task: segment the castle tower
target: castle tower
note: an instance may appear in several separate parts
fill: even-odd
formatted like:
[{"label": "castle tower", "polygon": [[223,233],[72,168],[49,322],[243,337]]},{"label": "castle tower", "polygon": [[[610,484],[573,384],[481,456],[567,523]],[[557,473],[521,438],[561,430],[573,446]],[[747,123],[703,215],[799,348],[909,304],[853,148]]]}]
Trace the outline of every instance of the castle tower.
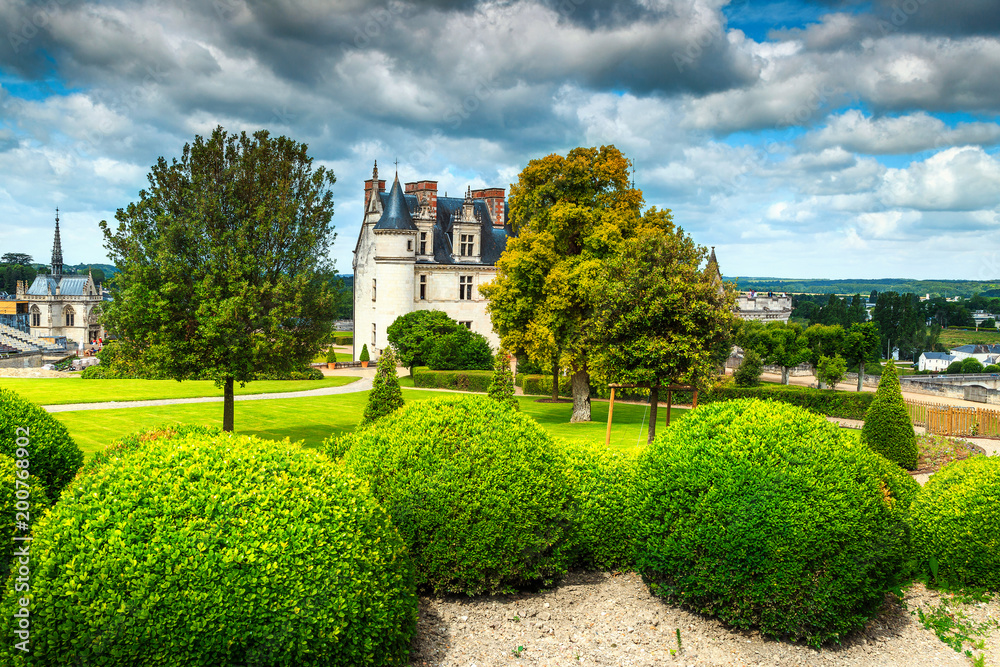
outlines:
[{"label": "castle tower", "polygon": [[55,230],[50,273],[55,276],[61,275],[63,270],[63,261],[59,225],[59,213],[57,207],[55,221]]}]

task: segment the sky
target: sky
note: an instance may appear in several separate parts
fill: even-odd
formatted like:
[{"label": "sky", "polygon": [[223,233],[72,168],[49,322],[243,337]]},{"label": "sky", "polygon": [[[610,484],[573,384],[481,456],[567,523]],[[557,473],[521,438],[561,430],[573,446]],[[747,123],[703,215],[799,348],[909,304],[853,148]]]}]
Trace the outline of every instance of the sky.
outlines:
[{"label": "sky", "polygon": [[994,0],[437,0],[402,2],[394,0],[108,0],[0,0],[0,252],[26,252],[42,263],[50,260],[55,208],[59,207],[65,263],[106,262],[99,222],[136,199],[155,160],[179,156],[184,144],[220,125],[230,131],[268,130],[306,143],[317,164],[333,169],[336,238],[331,254],[340,273],[349,273],[362,216],[363,184],[378,159],[382,178],[392,178],[396,160],[401,181],[438,180],[440,193],[464,194],[466,187],[508,187],[530,160],[581,146],[616,145],[632,162],[646,205],[672,209],[677,223],[701,245],[714,246],[725,276],[1000,280],[1000,3]]}]

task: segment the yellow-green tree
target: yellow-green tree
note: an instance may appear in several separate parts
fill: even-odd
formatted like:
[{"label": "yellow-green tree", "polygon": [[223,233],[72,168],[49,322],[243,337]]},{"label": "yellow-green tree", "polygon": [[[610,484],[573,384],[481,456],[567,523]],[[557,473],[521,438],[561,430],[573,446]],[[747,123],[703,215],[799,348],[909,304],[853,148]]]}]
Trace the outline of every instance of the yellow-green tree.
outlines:
[{"label": "yellow-green tree", "polygon": [[497,265],[497,278],[479,289],[486,296],[493,325],[507,351],[526,356],[540,365],[567,368],[571,370],[574,403],[571,422],[589,421],[591,412],[589,399],[591,335],[594,324],[591,286],[605,259],[617,252],[622,242],[636,234],[643,200],[641,192],[629,184],[630,163],[616,147],[575,148],[565,156],[555,154],[529,162],[510,189],[509,219],[517,235],[511,238]]}]

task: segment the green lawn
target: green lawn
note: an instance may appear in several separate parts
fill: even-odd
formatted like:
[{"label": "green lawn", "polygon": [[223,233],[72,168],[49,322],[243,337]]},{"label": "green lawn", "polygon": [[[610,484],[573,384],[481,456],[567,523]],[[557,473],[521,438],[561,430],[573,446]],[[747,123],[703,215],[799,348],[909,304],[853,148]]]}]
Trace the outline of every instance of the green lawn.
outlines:
[{"label": "green lawn", "polygon": [[[219,396],[223,395],[222,389],[216,387],[213,381],[135,380],[115,380],[103,379],[85,380],[76,375],[65,378],[0,378],[0,387],[14,390],[29,400],[42,405],[120,401],[149,400]],[[256,381],[242,387],[235,385],[235,394],[241,395],[308,390],[346,385],[359,378],[350,376],[332,376],[322,380]]]},{"label": "green lawn", "polygon": [[[354,429],[360,420],[367,397],[367,391],[332,396],[237,402],[235,406],[235,423],[237,432],[272,439],[302,440],[308,447],[318,447],[329,435],[339,435]],[[210,403],[92,411],[54,412],[55,417],[64,423],[87,457],[107,446],[110,441],[149,425],[172,422],[221,426],[222,404]],[[578,440],[599,444],[604,442],[608,404],[604,402],[593,402],[593,423],[568,424],[572,406],[568,403],[551,404],[537,403],[535,397],[519,397],[522,411],[538,420],[543,427],[556,438]],[[628,450],[645,441],[647,406],[616,404],[611,439],[612,448]],[[456,396],[452,393],[403,389],[406,401],[424,400],[439,396]],[[687,411],[674,409],[672,419],[681,418]],[[665,407],[659,413],[662,429]]]},{"label": "green lawn", "polygon": [[945,329],[941,331],[939,342],[947,348],[952,348],[967,344],[995,344],[1000,343],[1000,331],[996,330],[965,331],[954,329]]}]

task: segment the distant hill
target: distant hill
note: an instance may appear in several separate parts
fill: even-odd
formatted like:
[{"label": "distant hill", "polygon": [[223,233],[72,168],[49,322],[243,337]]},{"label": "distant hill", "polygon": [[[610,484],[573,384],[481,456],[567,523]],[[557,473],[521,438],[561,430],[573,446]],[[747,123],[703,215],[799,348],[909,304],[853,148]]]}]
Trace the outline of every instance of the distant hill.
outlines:
[{"label": "distant hill", "polygon": [[987,296],[1000,292],[1000,281],[944,280],[884,279],[846,279],[840,280],[818,279],[795,279],[764,277],[724,277],[724,281],[735,282],[740,290],[771,291],[798,293],[863,295],[868,296],[873,289],[879,292],[892,291],[900,293],[928,294],[948,297],[955,296],[970,297],[977,292]]},{"label": "distant hill", "polygon": [[93,264],[81,263],[82,264],[70,265],[64,265],[65,269],[76,271],[85,271],[89,268],[100,269],[104,272],[105,276],[109,278],[116,274],[118,270],[114,265],[94,263]]}]

